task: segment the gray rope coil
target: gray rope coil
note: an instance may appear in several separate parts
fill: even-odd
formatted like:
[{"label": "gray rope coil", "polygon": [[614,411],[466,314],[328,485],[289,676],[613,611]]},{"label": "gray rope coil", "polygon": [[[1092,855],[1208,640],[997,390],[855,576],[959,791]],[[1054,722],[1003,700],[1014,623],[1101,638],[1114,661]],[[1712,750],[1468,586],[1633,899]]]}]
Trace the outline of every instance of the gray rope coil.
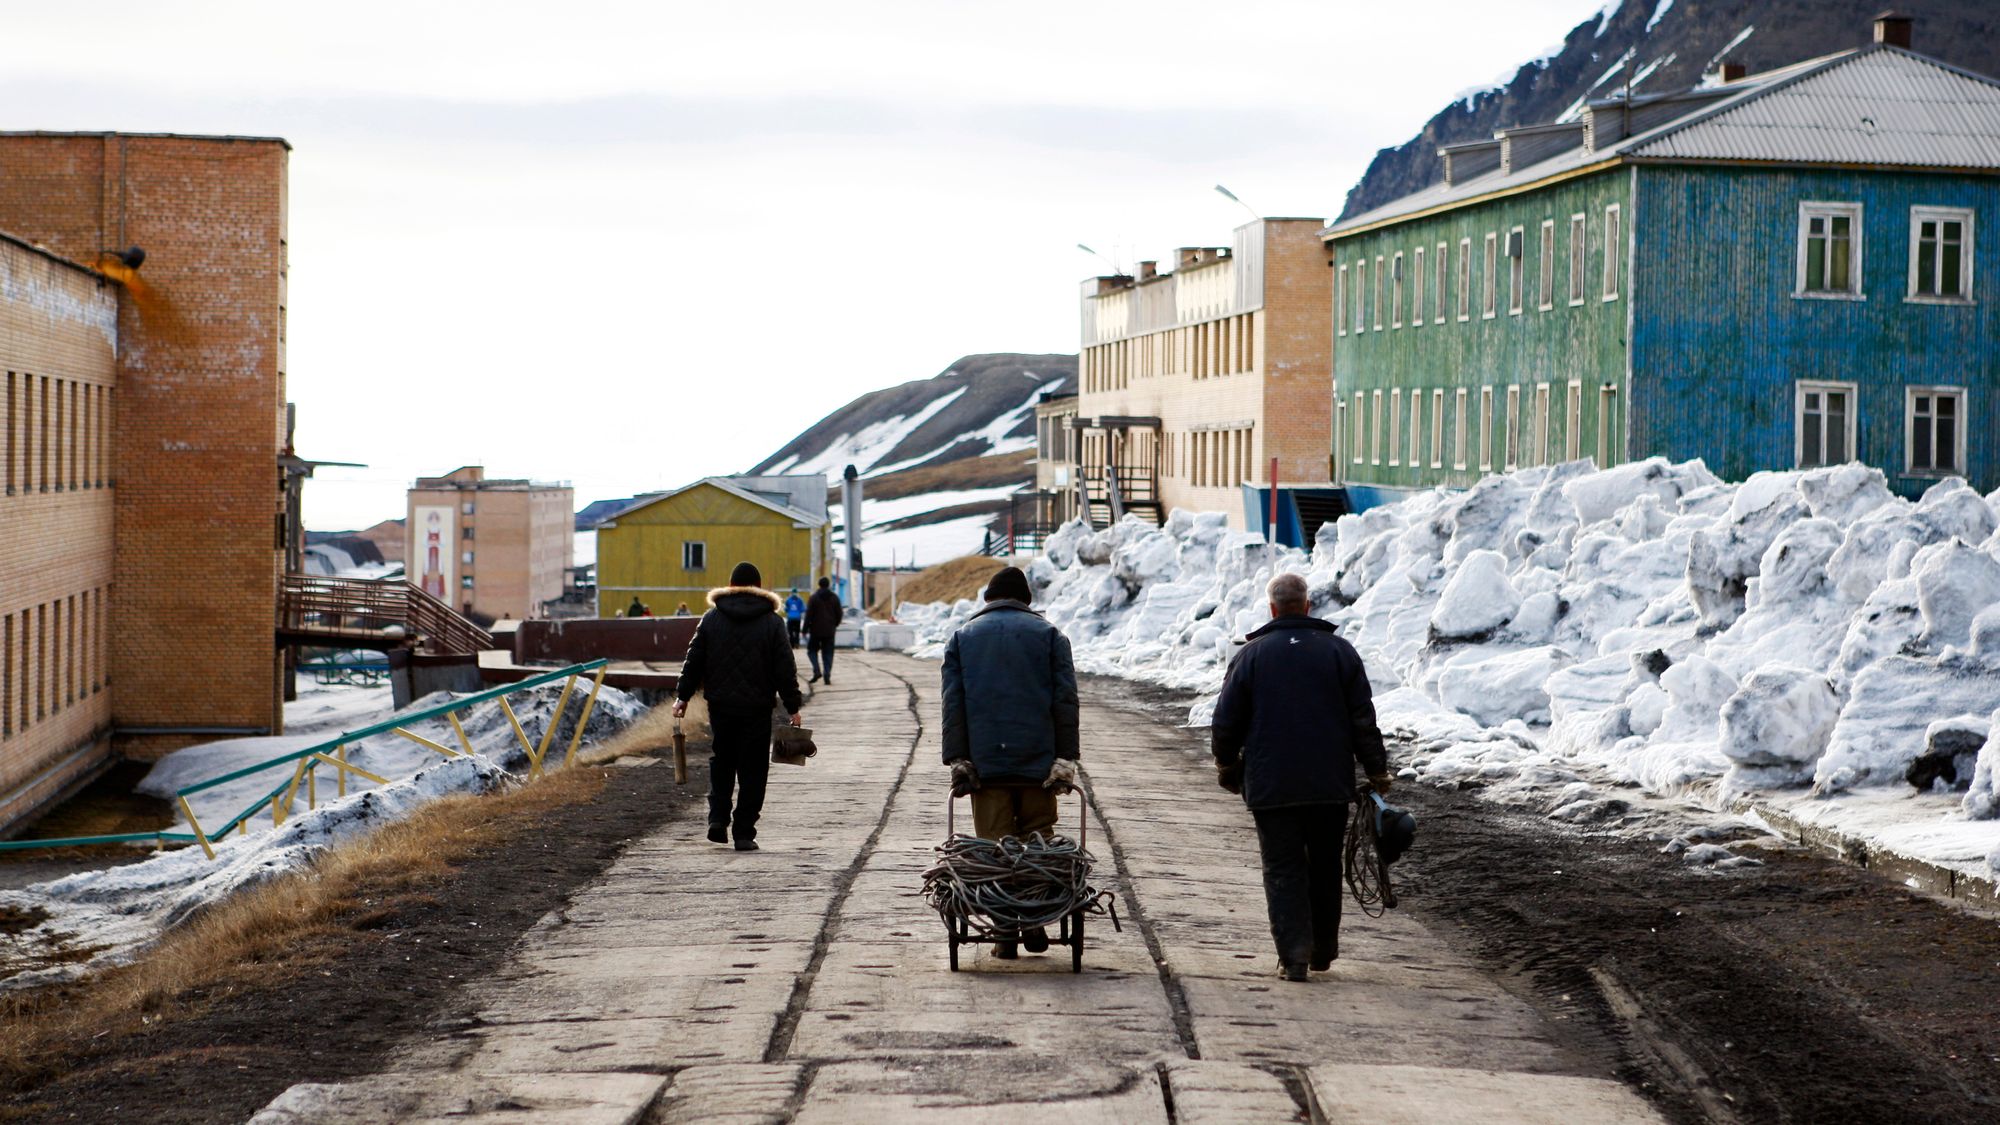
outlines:
[{"label": "gray rope coil", "polygon": [[1089,885],[1094,858],[1068,837],[1032,834],[1025,840],[1012,836],[996,841],[956,833],[938,847],[939,859],[924,873],[921,893],[950,928],[955,920],[964,922],[964,928],[988,938],[1010,938],[1026,930],[1057,925],[1067,916],[1076,911],[1110,916],[1114,927],[1122,931],[1115,908],[1115,893]]}]

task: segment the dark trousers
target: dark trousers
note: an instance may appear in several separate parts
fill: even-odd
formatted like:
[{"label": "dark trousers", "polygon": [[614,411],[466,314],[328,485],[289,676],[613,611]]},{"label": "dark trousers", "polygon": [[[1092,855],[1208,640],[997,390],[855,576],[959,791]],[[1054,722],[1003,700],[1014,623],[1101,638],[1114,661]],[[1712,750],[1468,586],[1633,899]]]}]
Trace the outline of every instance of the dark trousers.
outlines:
[{"label": "dark trousers", "polygon": [[787,625],[790,644],[795,647],[799,644],[802,627],[802,620],[787,619]]},{"label": "dark trousers", "polygon": [[832,636],[821,638],[808,638],[807,648],[810,662],[814,675],[830,682],[830,677],[834,653],[834,641]]},{"label": "dark trousers", "polygon": [[772,729],[772,711],[733,713],[711,710],[712,747],[708,822],[711,826],[732,825],[735,840],[752,840],[765,798],[770,766],[769,753]]},{"label": "dark trousers", "polygon": [[1280,961],[1288,965],[1330,960],[1337,956],[1342,884],[1342,850],[1349,807],[1345,803],[1253,810],[1259,839],[1270,924]]}]

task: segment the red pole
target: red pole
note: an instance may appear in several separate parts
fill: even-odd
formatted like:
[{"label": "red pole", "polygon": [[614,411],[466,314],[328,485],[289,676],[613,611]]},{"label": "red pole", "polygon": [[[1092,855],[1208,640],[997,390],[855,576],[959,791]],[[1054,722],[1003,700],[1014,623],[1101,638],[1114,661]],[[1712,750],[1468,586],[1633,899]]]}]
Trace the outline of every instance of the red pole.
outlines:
[{"label": "red pole", "polygon": [[1268,541],[1274,544],[1278,542],[1278,457],[1272,457],[1270,464],[1270,495],[1269,504]]}]

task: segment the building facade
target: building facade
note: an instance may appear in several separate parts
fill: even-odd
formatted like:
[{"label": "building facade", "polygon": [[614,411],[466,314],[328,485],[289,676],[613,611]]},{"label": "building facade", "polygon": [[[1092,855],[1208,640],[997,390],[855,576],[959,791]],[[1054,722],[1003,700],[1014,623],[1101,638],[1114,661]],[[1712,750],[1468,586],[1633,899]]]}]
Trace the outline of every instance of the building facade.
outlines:
[{"label": "building facade", "polygon": [[1907,50],[1908,23],[1878,22],[1876,45],[1756,76],[1731,76],[1681,94],[1590,103],[1575,122],[1504,131],[1493,141],[1445,148],[1445,182],[1326,231],[1334,262],[1334,468],[1357,508],[1437,485],[1468,486],[1484,473],[1586,457],[1603,466],[1650,455],[1703,459],[1723,477],[1860,460],[1882,469],[1894,490],[1913,496],[1945,476],[1962,476],[1984,491],[2000,485],[2000,443],[1990,419],[2000,380],[2000,312],[1980,291],[2000,280],[2000,250],[1978,242],[1979,219],[2000,205],[2000,85]]},{"label": "building facade", "polygon": [[574,557],[574,490],[568,484],[487,478],[482,466],[465,466],[441,477],[419,478],[407,494],[405,549],[406,581],[472,617],[520,620],[544,616],[543,604],[562,598]]},{"label": "building facade", "polygon": [[[280,653],[274,642],[283,509],[280,462],[285,440],[286,174],[289,146],[278,139],[114,134],[0,133],[0,273],[0,467],[0,827],[32,813],[120,754],[145,757],[217,735],[273,733],[282,728]],[[121,259],[105,251],[135,246],[146,252]]]},{"label": "building facade", "polygon": [[1137,276],[1099,277],[1085,283],[1081,297],[1081,355],[1073,424],[1076,506],[1100,524],[1125,509],[1156,517],[1175,507],[1228,512],[1233,528],[1262,528],[1271,488],[1279,489],[1289,514],[1296,492],[1323,493],[1328,485],[1331,350],[1326,315],[1331,285],[1319,219],[1272,218],[1240,226],[1230,247],[1182,248],[1170,273],[1142,261]]},{"label": "building facade", "polygon": [[619,617],[636,601],[657,616],[671,615],[684,603],[692,614],[703,613],[707,591],[726,585],[736,563],[747,561],[757,565],[768,590],[810,592],[820,577],[834,574],[831,524],[827,515],[825,476],[815,474],[769,476],[711,477],[671,492],[643,497],[597,523],[598,617]]}]

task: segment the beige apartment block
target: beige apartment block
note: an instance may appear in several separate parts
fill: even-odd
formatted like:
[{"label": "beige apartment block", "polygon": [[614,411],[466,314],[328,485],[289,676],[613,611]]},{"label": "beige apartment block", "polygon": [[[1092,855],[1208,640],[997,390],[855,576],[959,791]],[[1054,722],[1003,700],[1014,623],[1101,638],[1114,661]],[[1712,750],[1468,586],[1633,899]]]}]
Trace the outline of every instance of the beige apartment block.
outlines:
[{"label": "beige apartment block", "polygon": [[[1244,488],[1293,490],[1327,488],[1332,392],[1329,271],[1318,218],[1266,218],[1238,227],[1231,247],[1181,247],[1170,273],[1142,261],[1136,276],[1094,277],[1082,287],[1079,386],[1068,449],[1045,425],[1037,486],[1046,490],[1070,478],[1075,500],[1100,525],[1110,517],[1115,483],[1119,510],[1158,519],[1174,508],[1227,512],[1233,529],[1262,526],[1248,508],[1266,503]],[[1037,416],[1055,423],[1064,412],[1053,404]]]},{"label": "beige apartment block", "polygon": [[406,580],[468,615],[519,620],[544,616],[543,605],[562,596],[574,555],[574,491],[568,484],[486,478],[482,466],[465,466],[441,477],[419,478],[407,494]]}]

